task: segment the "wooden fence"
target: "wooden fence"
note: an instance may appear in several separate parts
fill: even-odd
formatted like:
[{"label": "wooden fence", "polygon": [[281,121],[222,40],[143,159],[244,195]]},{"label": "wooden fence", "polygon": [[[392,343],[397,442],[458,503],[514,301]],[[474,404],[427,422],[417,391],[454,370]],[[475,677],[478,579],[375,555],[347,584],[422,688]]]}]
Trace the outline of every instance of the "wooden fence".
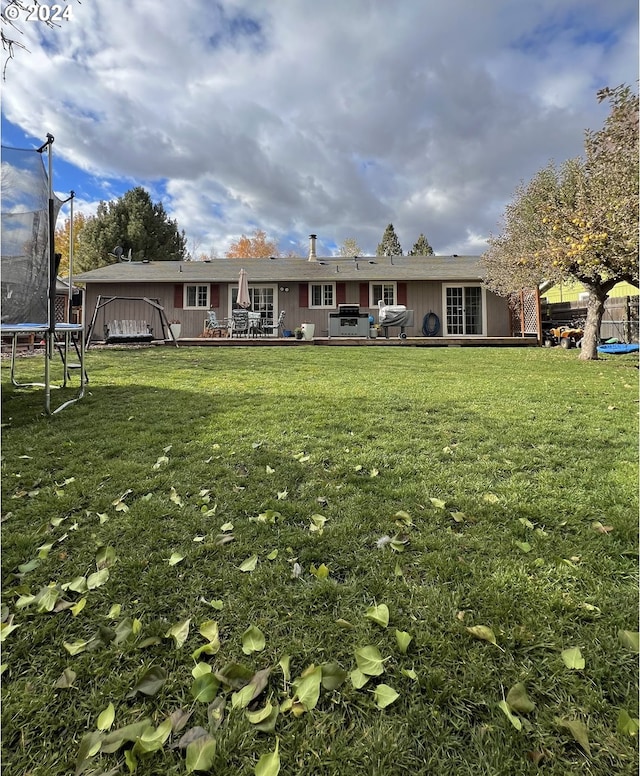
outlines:
[{"label": "wooden fence", "polygon": [[[615,338],[622,342],[630,343],[639,341],[639,296],[629,296],[625,297],[613,297],[606,300],[600,335],[602,340]],[[586,317],[586,308],[583,302],[575,301],[574,302],[548,303],[542,303],[542,329],[547,329],[552,325],[563,325],[583,321]]]}]

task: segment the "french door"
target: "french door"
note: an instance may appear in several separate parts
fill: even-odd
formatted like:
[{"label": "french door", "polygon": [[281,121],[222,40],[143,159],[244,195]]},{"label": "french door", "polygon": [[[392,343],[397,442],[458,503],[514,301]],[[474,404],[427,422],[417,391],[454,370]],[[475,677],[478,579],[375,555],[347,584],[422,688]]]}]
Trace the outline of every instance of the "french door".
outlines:
[{"label": "french door", "polygon": [[[251,302],[250,309],[255,312],[260,312],[263,326],[268,327],[273,326],[274,320],[275,298],[275,286],[259,286],[249,284],[249,294]],[[238,286],[232,287],[231,307],[234,308],[238,294]]]},{"label": "french door", "polygon": [[446,335],[482,335],[484,331],[484,319],[483,290],[481,286],[446,286],[445,291]]}]

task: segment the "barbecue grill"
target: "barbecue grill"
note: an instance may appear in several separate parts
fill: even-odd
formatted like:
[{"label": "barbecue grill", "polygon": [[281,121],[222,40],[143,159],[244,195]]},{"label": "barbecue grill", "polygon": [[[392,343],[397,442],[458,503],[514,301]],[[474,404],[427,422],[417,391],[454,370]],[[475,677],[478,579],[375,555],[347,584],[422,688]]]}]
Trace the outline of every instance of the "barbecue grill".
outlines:
[{"label": "barbecue grill", "polygon": [[379,302],[379,325],[383,328],[385,337],[389,338],[389,327],[400,327],[400,338],[406,338],[405,328],[414,326],[414,310],[407,310],[406,306],[402,305],[390,305],[384,306],[381,300]]},{"label": "barbecue grill", "polygon": [[329,320],[328,333],[329,337],[348,337],[353,336],[368,337],[370,326],[368,312],[361,312],[358,305],[348,304],[339,304],[337,313],[329,313]]}]

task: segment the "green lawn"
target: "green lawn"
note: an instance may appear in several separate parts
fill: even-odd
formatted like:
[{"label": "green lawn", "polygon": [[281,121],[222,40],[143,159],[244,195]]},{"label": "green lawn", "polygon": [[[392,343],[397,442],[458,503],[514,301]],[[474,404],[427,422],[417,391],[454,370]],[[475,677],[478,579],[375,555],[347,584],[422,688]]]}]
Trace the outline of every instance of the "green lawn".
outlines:
[{"label": "green lawn", "polygon": [[[169,348],[89,350],[89,396],[54,417],[44,417],[42,391],[13,389],[3,361],[2,556],[2,741],[4,776],[135,773],[142,776],[201,772],[230,775],[280,773],[348,776],[410,774],[637,774],[638,660],[638,371],[632,355],[582,363],[572,351],[533,349],[308,348]],[[21,376],[37,380],[40,358],[20,361]]]}]

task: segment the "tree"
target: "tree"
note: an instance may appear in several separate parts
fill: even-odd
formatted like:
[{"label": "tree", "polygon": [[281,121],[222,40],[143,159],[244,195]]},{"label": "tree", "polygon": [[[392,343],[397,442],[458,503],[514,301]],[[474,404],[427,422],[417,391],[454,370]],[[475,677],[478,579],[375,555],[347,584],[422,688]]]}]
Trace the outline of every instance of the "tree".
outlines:
[{"label": "tree", "polygon": [[[70,232],[70,218],[66,218],[64,224],[55,230],[55,249],[56,253],[60,253],[62,257],[59,268],[59,273],[62,277],[68,274],[69,264]],[[82,213],[75,213],[73,219],[73,241],[74,263],[79,254],[80,243],[79,242],[79,237],[82,230],[87,223],[88,217]]]},{"label": "tree", "polygon": [[608,293],[617,283],[626,281],[638,286],[638,210],[639,206],[638,127],[638,98],[626,85],[598,92],[598,100],[609,99],[610,112],[601,130],[585,132],[585,157],[569,160],[559,168],[551,164],[541,170],[529,183],[518,188],[514,200],[505,210],[503,233],[489,240],[490,247],[483,258],[486,269],[486,284],[498,293],[507,294],[521,288],[538,286],[543,282],[559,282],[570,279],[580,281],[588,291],[587,314],[580,358],[584,360],[596,359],[601,322]]},{"label": "tree", "polygon": [[411,250],[410,250],[408,255],[413,256],[429,256],[434,255],[434,252],[426,237],[421,233],[418,239]]},{"label": "tree", "polygon": [[339,249],[339,256],[343,257],[347,257],[362,256],[363,252],[359,246],[356,239],[352,237],[346,237],[342,245]]},{"label": "tree", "polygon": [[376,252],[376,256],[400,256],[404,254],[398,238],[394,230],[393,224],[390,223],[386,228],[381,241],[378,246]]},{"label": "tree", "polygon": [[256,229],[252,237],[248,237],[243,234],[236,242],[232,243],[226,254],[226,258],[244,258],[246,257],[259,258],[280,257],[280,252],[276,242],[267,240],[264,230]]},{"label": "tree", "polygon": [[78,269],[84,271],[115,262],[114,249],[119,246],[127,257],[130,249],[132,259],[138,261],[145,259],[157,261],[170,260],[185,260],[187,255],[185,232],[179,232],[177,222],[168,217],[161,202],[153,204],[149,194],[143,187],[135,187],[115,201],[99,203],[96,215],[87,220],[80,233],[78,243]]}]

